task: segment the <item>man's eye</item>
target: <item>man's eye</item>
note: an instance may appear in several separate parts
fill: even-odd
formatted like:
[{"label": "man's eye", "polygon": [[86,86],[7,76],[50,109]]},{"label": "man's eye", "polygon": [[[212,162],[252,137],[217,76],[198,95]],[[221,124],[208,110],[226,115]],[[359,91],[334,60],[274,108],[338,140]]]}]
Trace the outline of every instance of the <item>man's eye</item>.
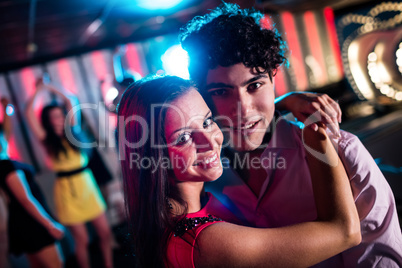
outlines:
[{"label": "man's eye", "polygon": [[222,96],[226,94],[227,92],[227,90],[225,89],[218,89],[208,92],[211,94],[209,95],[216,96]]},{"label": "man's eye", "polygon": [[210,117],[206,119],[203,123],[203,127],[206,128],[210,126],[214,123],[214,121],[212,117]]},{"label": "man's eye", "polygon": [[262,83],[258,82],[254,83],[253,83],[248,86],[248,90],[253,91],[261,87],[262,85]]},{"label": "man's eye", "polygon": [[186,143],[190,140],[191,136],[190,133],[184,133],[182,134],[177,138],[176,143],[177,145],[181,145]]}]

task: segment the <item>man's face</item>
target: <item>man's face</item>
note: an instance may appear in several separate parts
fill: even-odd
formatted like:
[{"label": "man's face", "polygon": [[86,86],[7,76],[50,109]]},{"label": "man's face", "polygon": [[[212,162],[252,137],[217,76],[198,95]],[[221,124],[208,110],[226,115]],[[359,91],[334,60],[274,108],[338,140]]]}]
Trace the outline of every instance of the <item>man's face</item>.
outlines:
[{"label": "man's face", "polygon": [[217,68],[209,70],[207,74],[205,91],[210,95],[216,111],[217,115],[216,119],[231,147],[238,151],[251,151],[256,149],[262,144],[264,136],[273,118],[275,108],[274,103],[274,86],[270,79],[268,74],[257,74],[243,64],[241,63],[226,67],[218,66]]}]

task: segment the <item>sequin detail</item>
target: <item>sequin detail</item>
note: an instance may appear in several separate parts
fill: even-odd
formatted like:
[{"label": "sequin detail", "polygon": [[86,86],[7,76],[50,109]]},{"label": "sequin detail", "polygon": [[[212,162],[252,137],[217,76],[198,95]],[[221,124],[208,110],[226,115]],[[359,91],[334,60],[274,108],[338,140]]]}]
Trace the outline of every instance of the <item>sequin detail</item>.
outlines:
[{"label": "sequin detail", "polygon": [[208,217],[200,217],[186,218],[182,220],[179,221],[176,225],[174,236],[182,236],[186,231],[190,230],[199,225],[205,224],[205,223],[209,222],[222,221],[222,219],[215,217],[211,215],[206,216]]}]

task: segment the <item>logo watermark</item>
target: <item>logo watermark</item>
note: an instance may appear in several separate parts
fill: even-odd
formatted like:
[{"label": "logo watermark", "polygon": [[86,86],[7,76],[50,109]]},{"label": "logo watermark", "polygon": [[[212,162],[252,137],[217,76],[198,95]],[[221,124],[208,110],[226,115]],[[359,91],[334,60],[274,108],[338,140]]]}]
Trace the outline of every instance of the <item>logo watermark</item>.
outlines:
[{"label": "logo watermark", "polygon": [[[167,167],[173,163],[167,159],[147,159],[142,157],[136,153],[131,153],[130,149],[137,149],[148,145],[151,149],[166,148],[173,144],[159,144],[154,134],[164,130],[154,131],[159,127],[158,122],[152,119],[150,123],[144,118],[138,115],[133,115],[126,117],[108,113],[104,107],[104,103],[100,102],[99,104],[85,103],[74,106],[67,114],[64,126],[67,139],[74,145],[80,148],[96,148],[109,147],[116,148],[117,144],[115,140],[116,136],[112,134],[116,130],[118,130],[119,150],[119,160],[125,160],[127,149],[130,154],[130,165],[135,165],[143,168],[160,167]],[[82,112],[89,112],[90,109],[92,115],[97,114],[98,130],[98,141],[82,141],[77,139],[71,126],[72,119]],[[278,156],[273,154],[265,159],[257,158],[252,158],[247,154],[241,157],[236,153],[230,165],[236,168],[256,168],[261,167],[265,169],[286,169],[287,165],[286,160],[282,156]],[[194,122],[198,120],[203,120],[204,116],[197,116],[186,120],[185,112],[173,105],[169,104],[154,104],[151,108],[151,118],[156,118],[161,108],[174,109],[178,118],[183,126],[189,126]],[[330,158],[323,152],[319,152],[307,145],[304,141],[304,135],[302,131],[302,145],[306,151],[322,161],[332,166],[337,165],[337,159]],[[261,115],[261,120],[272,120],[265,129],[260,128],[255,130],[250,136],[259,133],[265,134],[269,132],[275,132],[277,126],[283,118],[282,117],[264,118]],[[238,122],[234,123],[232,119],[222,115],[214,118],[215,121],[224,122],[225,127],[221,131],[231,133],[236,127],[242,125],[238,116]],[[237,142],[244,141],[253,146],[257,146],[264,148],[268,144],[253,144],[253,140],[247,135],[224,135],[227,137],[235,137]],[[280,133],[280,135],[272,135],[269,141],[270,147],[275,148],[279,139],[294,138],[291,133]],[[130,142],[126,135],[127,131],[134,123],[140,130],[140,136],[135,138],[135,142]],[[318,111],[308,117],[305,123],[306,128],[321,121],[322,117],[322,112]],[[226,139],[222,145],[222,148],[231,147],[234,141]],[[206,148],[207,144],[198,143],[193,145],[198,149]],[[331,138],[335,150],[337,150],[337,140],[335,136]],[[184,160],[177,159],[173,161],[180,162],[182,166],[189,166],[191,163],[183,163]],[[213,133],[209,133],[212,140],[217,135],[221,135],[219,131]],[[210,131],[202,129],[193,131]],[[240,105],[238,109],[242,109]]]}]

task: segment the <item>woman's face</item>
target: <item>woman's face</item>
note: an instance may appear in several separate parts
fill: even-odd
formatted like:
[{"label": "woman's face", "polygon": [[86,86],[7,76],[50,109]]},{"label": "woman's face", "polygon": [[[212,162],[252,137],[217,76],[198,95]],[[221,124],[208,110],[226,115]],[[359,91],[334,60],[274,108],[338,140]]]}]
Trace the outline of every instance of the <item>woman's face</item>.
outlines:
[{"label": "woman's face", "polygon": [[60,136],[63,134],[65,118],[65,116],[62,109],[60,108],[54,108],[49,111],[49,119],[55,133]]},{"label": "woman's face", "polygon": [[167,110],[165,120],[165,133],[170,160],[173,167],[174,173],[178,181],[213,181],[220,177],[222,173],[222,166],[220,160],[220,154],[223,141],[223,135],[219,128],[213,120],[211,112],[201,95],[194,89],[190,89],[186,94],[171,102]]}]

